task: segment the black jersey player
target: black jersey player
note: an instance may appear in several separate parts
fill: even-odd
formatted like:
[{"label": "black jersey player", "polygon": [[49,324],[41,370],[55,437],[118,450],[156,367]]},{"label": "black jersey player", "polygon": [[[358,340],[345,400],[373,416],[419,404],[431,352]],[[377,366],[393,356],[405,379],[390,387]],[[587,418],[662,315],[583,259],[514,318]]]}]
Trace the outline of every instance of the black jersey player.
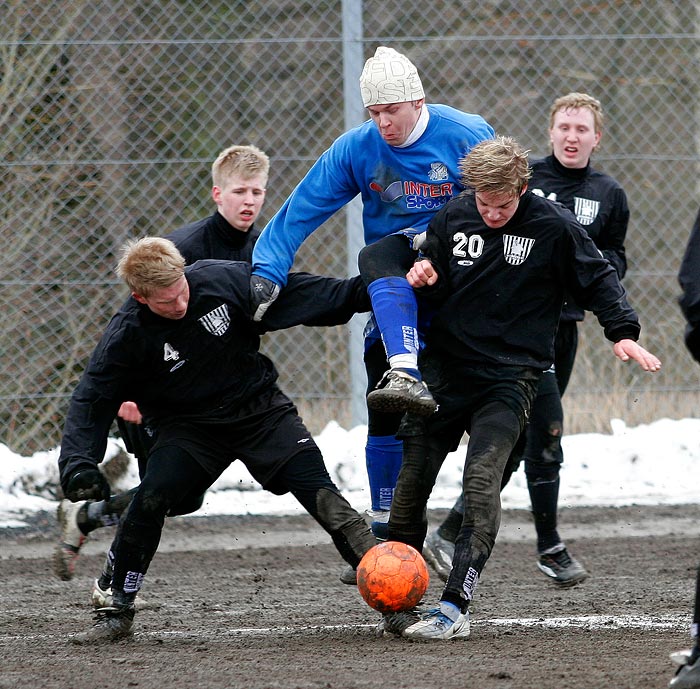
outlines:
[{"label": "black jersey player", "polygon": [[123,399],[133,400],[158,429],[143,478],[125,513],[115,542],[111,605],[101,610],[93,628],[75,637],[76,641],[110,640],[132,634],[136,597],[158,545],[165,518],[182,503],[205,492],[233,460],[240,459],[263,488],[276,494],[291,493],[329,534],[344,560],[353,568],[376,541],[361,515],[344,499],[329,476],[319,450],[289,399],[276,385],[277,373],[273,363],[259,352],[261,332],[299,325],[330,325],[345,322],[357,311],[370,309],[362,282],[294,274],[262,323],[253,323],[250,292],[250,263],[208,260],[185,267],[185,260],[171,241],[153,237],[126,244],[117,270],[133,294],[110,321],[70,400],[59,457],[60,484],[68,499],[109,498],[110,488],[98,465],[103,458],[110,426]]},{"label": "black jersey player", "polygon": [[460,164],[466,192],[449,202],[431,221],[423,248],[425,258],[414,265],[406,278],[413,287],[433,294],[438,305],[420,361],[424,376],[439,406],[431,418],[406,414],[399,431],[404,443],[404,456],[389,519],[389,537],[422,549],[427,529],[426,505],[442,462],[467,431],[469,438],[463,478],[464,514],[457,537],[450,574],[437,607],[421,616],[387,616],[383,629],[411,638],[439,640],[469,636],[469,605],[485,564],[491,553],[500,523],[500,490],[505,465],[524,427],[542,372],[548,369],[554,359],[554,339],[566,293],[571,293],[581,306],[595,313],[618,359],[636,361],[644,371],[656,372],[661,362],[636,342],[641,327],[616,273],[569,210],[531,193],[527,187],[530,172],[526,154],[514,139],[499,137],[476,145]]},{"label": "black jersey player", "polygon": [[[626,195],[620,184],[610,176],[593,168],[589,160],[601,141],[603,129],[603,113],[600,101],[587,94],[574,92],[556,99],[551,107],[548,132],[553,153],[531,163],[532,175],[528,186],[532,193],[562,204],[572,212],[621,279],[625,276],[627,264],[624,244],[629,220],[629,211]],[[502,485],[506,485],[514,471],[523,460],[537,538],[537,568],[557,585],[566,587],[580,583],[588,576],[585,568],[567,549],[557,527],[560,469],[563,461],[562,440],[564,416],[561,399],[565,391],[573,368],[578,342],[577,324],[584,319],[584,309],[568,294],[556,333],[554,363],[541,377],[526,429],[521,437],[505,470]],[[458,499],[453,510],[439,527],[428,536],[425,546],[425,556],[444,580],[449,575],[455,539],[462,520],[462,500]]]},{"label": "black jersey player", "polygon": [[[695,360],[700,363],[700,213],[698,213],[684,255],[679,273],[679,280],[682,290],[680,305],[687,323],[684,337],[687,348]],[[680,665],[669,684],[670,689],[700,689],[700,566],[696,576],[692,622],[690,631],[693,644],[691,649],[672,654],[672,658]]]}]

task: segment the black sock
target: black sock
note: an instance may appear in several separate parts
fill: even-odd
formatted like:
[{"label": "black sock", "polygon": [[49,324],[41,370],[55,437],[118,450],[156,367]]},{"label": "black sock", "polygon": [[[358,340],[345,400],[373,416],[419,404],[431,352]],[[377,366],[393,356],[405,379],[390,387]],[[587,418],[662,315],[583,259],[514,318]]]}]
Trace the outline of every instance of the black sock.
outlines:
[{"label": "black sock", "polygon": [[537,536],[537,542],[538,552],[543,552],[561,543],[557,528],[557,515],[559,484],[559,476],[555,479],[550,481],[539,480],[527,483],[531,501],[532,510]]},{"label": "black sock", "polygon": [[112,496],[109,501],[103,501],[89,502],[81,508],[78,514],[78,525],[81,531],[86,535],[90,532],[98,528],[105,526],[112,526],[118,524],[120,517],[127,509],[138,487],[135,487],[126,492]]},{"label": "black sock", "polygon": [[112,550],[110,549],[105,561],[102,572],[98,580],[98,585],[103,591],[111,587],[111,585],[113,574],[113,570],[114,558]]}]

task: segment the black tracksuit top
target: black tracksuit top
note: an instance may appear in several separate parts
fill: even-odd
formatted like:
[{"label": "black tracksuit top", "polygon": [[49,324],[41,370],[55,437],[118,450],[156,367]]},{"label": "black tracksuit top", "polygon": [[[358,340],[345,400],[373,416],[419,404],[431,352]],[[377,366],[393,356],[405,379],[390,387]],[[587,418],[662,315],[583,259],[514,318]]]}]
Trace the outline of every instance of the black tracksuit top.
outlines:
[{"label": "black tracksuit top", "polygon": [[678,278],[682,291],[679,301],[683,313],[687,322],[685,333],[685,343],[694,359],[700,363],[700,211],[697,216],[686,247],[679,272]]},{"label": "black tracksuit top", "polygon": [[246,233],[236,229],[217,211],[211,216],[184,226],[174,231],[167,236],[178,248],[188,264],[203,259],[217,259],[252,262],[252,254],[255,243],[260,234],[261,230],[252,225]]},{"label": "black tracksuit top", "polygon": [[160,418],[190,420],[208,423],[221,423],[233,418],[245,403],[271,386],[278,376],[272,362],[258,351],[261,333],[300,325],[334,325],[347,322],[355,312],[369,310],[370,304],[360,277],[344,280],[297,273],[290,274],[288,284],[266,314],[262,324],[251,321],[249,302],[250,263],[203,259],[185,268],[185,275],[190,287],[190,299],[186,315],[180,320],[161,318],[131,297],[111,319],[72,396],[66,420],[59,461],[61,476],[69,476],[79,468],[93,468],[103,459],[110,427],[122,400],[134,400],[143,414],[157,423]]},{"label": "black tracksuit top", "polygon": [[[626,194],[621,186],[613,177],[593,169],[590,165],[580,169],[573,169],[563,166],[554,156],[550,156],[531,162],[532,176],[529,182],[529,188],[533,193],[558,202],[574,213],[581,224],[604,256],[615,268],[621,280],[627,271],[627,261],[624,246],[630,215]],[[562,313],[562,321],[581,321],[584,317],[584,310],[568,298]]]},{"label": "black tracksuit top", "polygon": [[637,339],[640,329],[637,315],[627,302],[625,292],[611,264],[604,258],[570,212],[562,206],[526,191],[521,197],[517,211],[503,228],[491,229],[486,226],[477,210],[473,194],[464,193],[449,202],[431,219],[422,253],[433,262],[440,278],[434,288],[423,288],[426,294],[432,292],[440,303],[426,339],[427,350],[442,351],[473,365],[511,365],[531,367],[543,371],[550,367],[554,354],[554,339],[566,290],[570,291],[578,303],[596,314],[608,339],[614,342],[624,338]]}]

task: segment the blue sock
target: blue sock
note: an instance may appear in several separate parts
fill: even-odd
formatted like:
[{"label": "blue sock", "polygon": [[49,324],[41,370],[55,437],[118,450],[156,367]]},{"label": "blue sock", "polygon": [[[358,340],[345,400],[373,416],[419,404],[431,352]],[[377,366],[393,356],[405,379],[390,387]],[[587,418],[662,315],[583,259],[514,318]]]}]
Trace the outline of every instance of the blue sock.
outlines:
[{"label": "blue sock", "polygon": [[451,602],[444,600],[440,600],[440,607],[442,613],[447,615],[452,621],[456,620],[461,613],[461,608],[457,605]]},{"label": "blue sock", "polygon": [[390,510],[394,489],[402,461],[402,441],[397,439],[393,436],[371,436],[367,436],[366,452],[366,465],[370,488],[371,500],[371,506],[373,510]]},{"label": "blue sock", "polygon": [[410,371],[414,366],[417,374],[417,357],[419,346],[417,324],[418,312],[416,298],[413,290],[405,278],[392,276],[377,279],[368,286],[367,290],[371,300],[375,319],[381,333],[388,358],[398,355],[407,355],[414,362],[411,366],[401,365],[402,369]]}]

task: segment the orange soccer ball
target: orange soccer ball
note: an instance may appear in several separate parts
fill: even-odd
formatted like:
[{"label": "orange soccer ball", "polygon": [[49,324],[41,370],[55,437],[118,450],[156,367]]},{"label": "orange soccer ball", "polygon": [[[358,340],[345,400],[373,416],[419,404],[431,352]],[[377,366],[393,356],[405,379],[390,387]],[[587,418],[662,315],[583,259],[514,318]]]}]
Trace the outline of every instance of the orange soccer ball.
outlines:
[{"label": "orange soccer ball", "polygon": [[365,553],[357,568],[357,586],[362,597],[369,606],[382,613],[403,611],[412,608],[420,602],[429,584],[429,573],[422,555],[413,547],[398,541],[387,541],[377,544]]}]

